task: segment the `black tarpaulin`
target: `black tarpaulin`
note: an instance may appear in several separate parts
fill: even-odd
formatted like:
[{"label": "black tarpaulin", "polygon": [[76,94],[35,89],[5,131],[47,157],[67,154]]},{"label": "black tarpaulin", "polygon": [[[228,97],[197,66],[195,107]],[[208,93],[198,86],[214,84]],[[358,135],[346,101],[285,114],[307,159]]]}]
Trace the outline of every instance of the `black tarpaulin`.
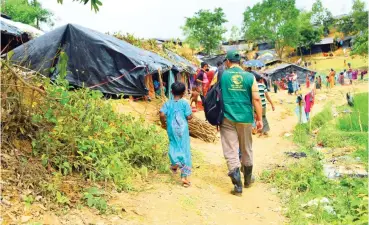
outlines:
[{"label": "black tarpaulin", "polygon": [[268,75],[273,81],[276,80],[286,77],[286,76],[294,71],[296,72],[298,80],[300,83],[304,83],[306,78],[306,75],[311,74],[311,73],[316,74],[316,71],[310,69],[305,67],[301,67],[297,65],[293,64],[283,63],[284,64],[280,64],[274,68],[269,69],[263,72],[263,73]]},{"label": "black tarpaulin", "polygon": [[67,66],[68,73],[67,78],[71,85],[79,87],[89,87],[100,91],[107,94],[120,94],[136,96],[141,96],[146,95],[148,91],[144,83],[144,78],[146,74],[151,74],[156,73],[159,69],[164,72],[170,70],[174,64],[156,54],[136,47],[126,42],[105,34],[74,24],[69,24],[58,28],[22,45],[15,49],[12,58],[13,62],[37,71],[54,79],[58,75],[58,71],[50,68],[55,68],[58,62],[60,49],[67,54],[69,58]]}]

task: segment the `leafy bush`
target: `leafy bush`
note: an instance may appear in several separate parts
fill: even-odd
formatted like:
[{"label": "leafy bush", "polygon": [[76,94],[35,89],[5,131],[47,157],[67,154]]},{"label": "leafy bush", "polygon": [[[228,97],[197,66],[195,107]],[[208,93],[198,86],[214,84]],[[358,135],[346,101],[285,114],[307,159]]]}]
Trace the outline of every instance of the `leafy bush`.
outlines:
[{"label": "leafy bush", "polygon": [[[367,206],[368,197],[367,193],[368,187],[368,179],[343,178],[337,181],[326,178],[322,172],[322,166],[317,157],[302,159],[299,162],[282,169],[264,172],[262,176],[263,180],[274,184],[283,191],[281,194],[287,202],[288,208],[286,215],[291,219],[290,224],[366,224],[368,220],[368,204]],[[329,199],[333,208],[335,213],[328,213],[325,208],[319,206],[306,208],[302,206],[312,200],[324,198]]]},{"label": "leafy bush", "polygon": [[42,158],[43,164],[56,168],[65,175],[69,174],[74,171],[82,174],[92,180],[112,180],[119,188],[130,189],[130,180],[138,169],[145,168],[152,170],[161,168],[167,161],[165,154],[167,143],[167,137],[162,130],[154,126],[147,125],[141,120],[128,115],[115,113],[110,103],[103,100],[100,92],[83,88],[69,92],[68,82],[65,78],[67,73],[66,68],[67,56],[62,52],[58,68],[60,74],[56,81],[56,86],[47,81],[44,88],[48,96],[39,106],[39,110],[34,114],[32,119],[34,124],[39,127],[36,138],[32,142],[34,155]]},{"label": "leafy bush", "polygon": [[98,209],[99,211],[103,213],[104,212],[107,210],[107,203],[105,199],[103,197],[104,192],[95,187],[91,187],[86,190],[83,195],[83,199],[87,202],[86,203],[89,207]]}]

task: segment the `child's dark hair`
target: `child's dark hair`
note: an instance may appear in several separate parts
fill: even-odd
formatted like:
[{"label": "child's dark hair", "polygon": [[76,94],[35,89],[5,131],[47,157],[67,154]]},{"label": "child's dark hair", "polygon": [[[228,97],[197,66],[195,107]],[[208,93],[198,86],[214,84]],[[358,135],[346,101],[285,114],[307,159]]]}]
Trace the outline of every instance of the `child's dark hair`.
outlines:
[{"label": "child's dark hair", "polygon": [[254,75],[257,82],[259,82],[264,79],[260,76],[261,75],[256,74]]},{"label": "child's dark hair", "polygon": [[298,95],[297,98],[297,102],[300,104],[302,101],[302,95]]},{"label": "child's dark hair", "polygon": [[171,88],[173,95],[178,96],[182,95],[184,94],[186,89],[185,85],[181,82],[176,82],[172,84],[171,87]]}]

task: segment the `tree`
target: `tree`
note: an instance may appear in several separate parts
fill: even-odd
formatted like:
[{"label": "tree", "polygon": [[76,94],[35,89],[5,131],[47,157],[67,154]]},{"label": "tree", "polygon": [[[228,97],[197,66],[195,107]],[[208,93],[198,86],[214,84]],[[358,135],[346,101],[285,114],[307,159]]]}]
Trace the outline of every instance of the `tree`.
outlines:
[{"label": "tree", "polygon": [[311,22],[315,25],[322,27],[324,32],[326,35],[329,34],[329,27],[334,24],[332,23],[334,22],[332,13],[326,8],[324,8],[324,7],[321,0],[317,0],[313,3],[312,8]]},{"label": "tree", "polygon": [[229,42],[234,42],[240,40],[241,36],[241,34],[240,29],[236,26],[232,26],[230,35],[229,40]]},{"label": "tree", "polygon": [[256,3],[252,8],[248,7],[244,13],[243,30],[246,39],[255,41],[259,40],[270,41],[274,43],[277,54],[281,57],[284,49],[287,45],[293,47],[297,46],[299,37],[298,22],[299,11],[295,5],[295,0],[264,0],[260,3]]},{"label": "tree", "polygon": [[307,49],[311,49],[311,47],[314,43],[319,42],[323,33],[323,31],[321,28],[317,28],[312,25],[310,21],[311,21],[312,12],[301,12],[299,16],[299,23],[300,27],[299,28],[299,38],[298,45],[300,48],[300,53],[302,57],[302,50],[301,48],[303,47]]},{"label": "tree", "polygon": [[339,19],[339,22],[338,20],[337,25],[338,31],[344,33],[346,35],[347,35],[354,32],[354,24],[353,19],[351,15],[346,15]]},{"label": "tree", "polygon": [[[78,2],[82,3],[86,5],[89,1],[91,4],[91,11],[92,9],[96,12],[95,13],[99,11],[99,7],[102,6],[102,2],[98,0],[72,0],[75,1],[80,1]],[[58,3],[62,4],[63,2],[63,0],[57,0]]]},{"label": "tree", "polygon": [[360,0],[354,0],[353,2],[352,11],[352,15],[353,23],[355,31],[363,31],[368,30],[368,11],[365,10],[365,2]]},{"label": "tree", "polygon": [[213,12],[206,10],[201,10],[195,13],[194,17],[186,18],[186,22],[182,29],[186,38],[186,40],[195,45],[195,43],[202,46],[207,54],[210,54],[215,51],[218,47],[222,39],[222,35],[227,31],[222,25],[226,22],[225,15],[222,8],[216,8]]},{"label": "tree", "polygon": [[9,0],[1,2],[1,12],[10,16],[12,20],[20,22],[34,26],[38,28],[40,22],[52,23],[52,19],[53,15],[49,10],[42,8],[42,5],[38,1],[34,0],[30,1],[26,0]]},{"label": "tree", "polygon": [[368,29],[361,34],[363,35],[358,35],[354,41],[354,44],[352,48],[351,55],[357,55],[368,56]]}]

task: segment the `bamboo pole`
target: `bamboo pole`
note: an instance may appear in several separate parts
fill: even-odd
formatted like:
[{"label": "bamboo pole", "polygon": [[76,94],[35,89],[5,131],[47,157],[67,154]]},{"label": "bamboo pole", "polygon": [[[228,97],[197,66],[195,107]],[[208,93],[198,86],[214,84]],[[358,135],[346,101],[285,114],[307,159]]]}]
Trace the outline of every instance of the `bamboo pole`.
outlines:
[{"label": "bamboo pole", "polygon": [[163,99],[165,96],[163,85],[163,81],[161,69],[159,67],[158,71],[158,75],[160,84],[161,96]]}]

